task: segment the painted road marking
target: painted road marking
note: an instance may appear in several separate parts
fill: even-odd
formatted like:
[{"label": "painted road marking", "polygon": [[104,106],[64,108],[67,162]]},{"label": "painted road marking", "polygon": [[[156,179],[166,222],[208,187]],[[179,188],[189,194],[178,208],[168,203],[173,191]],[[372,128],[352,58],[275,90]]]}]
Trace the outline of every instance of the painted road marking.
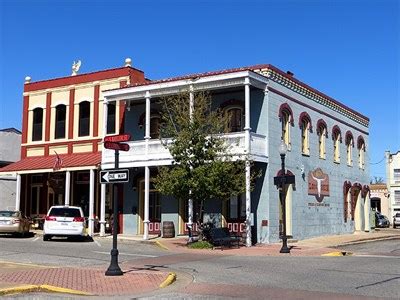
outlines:
[{"label": "painted road marking", "polygon": [[41,238],[39,237],[35,237],[37,238],[33,239],[33,242],[37,241],[37,240]]},{"label": "painted road marking", "polygon": [[[155,258],[153,257],[157,257],[158,256],[151,255],[139,254],[123,253],[119,253],[119,255],[132,256],[150,257]],[[109,252],[93,251],[92,252],[101,254],[105,254],[110,255],[110,252]]]},{"label": "painted road marking", "polygon": [[94,241],[97,246],[102,247],[100,243],[98,241],[94,240]]}]

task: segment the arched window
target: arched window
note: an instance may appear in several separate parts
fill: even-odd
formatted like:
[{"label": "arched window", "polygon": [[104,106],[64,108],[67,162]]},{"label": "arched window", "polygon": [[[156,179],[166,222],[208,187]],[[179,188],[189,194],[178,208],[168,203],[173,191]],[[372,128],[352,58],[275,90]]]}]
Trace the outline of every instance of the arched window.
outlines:
[{"label": "arched window", "polygon": [[290,130],[291,124],[293,127],[293,115],[292,111],[290,107],[287,103],[285,103],[280,106],[279,113],[279,117],[281,121],[282,131],[281,137],[282,139],[285,143],[289,150],[290,150],[291,146],[290,134]]},{"label": "arched window", "polygon": [[334,162],[339,163],[340,163],[340,144],[342,141],[340,128],[336,125],[335,125],[332,130],[332,137],[334,149],[333,158],[334,158]]},{"label": "arched window", "polygon": [[243,113],[243,109],[242,107],[234,106],[235,107],[230,107],[226,108],[226,112],[228,120],[228,132],[239,132],[243,131],[244,126]]},{"label": "arched window", "polygon": [[90,104],[88,101],[84,101],[79,104],[79,131],[78,136],[88,136],[90,133]]},{"label": "arched window", "polygon": [[309,148],[310,140],[310,133],[312,129],[311,119],[309,115],[305,112],[302,112],[299,119],[299,124],[301,131],[301,148],[302,154],[307,155],[311,154],[310,153],[310,146]]},{"label": "arched window", "polygon": [[346,148],[347,160],[347,164],[348,166],[352,166],[353,164],[352,153],[352,149],[354,146],[353,136],[351,132],[349,131],[347,131],[345,137]]},{"label": "arched window", "polygon": [[56,105],[55,112],[55,136],[54,134],[55,139],[60,139],[65,138],[66,126],[66,106],[61,104],[57,106]]},{"label": "arched window", "polygon": [[236,99],[231,99],[221,104],[220,108],[223,112],[227,118],[227,129],[226,127],[227,132],[240,132],[244,130],[244,102]]},{"label": "arched window", "polygon": [[107,134],[114,134],[116,129],[116,125],[115,127],[116,121],[116,106],[115,102],[110,102],[109,104],[108,102],[107,117]]},{"label": "arched window", "polygon": [[320,119],[319,119],[317,123],[317,131],[319,143],[319,156],[321,159],[325,159],[326,157],[326,139],[328,135],[327,128],[327,126],[324,120]]},{"label": "arched window", "polygon": [[358,156],[359,167],[360,169],[364,169],[365,167],[365,153],[366,149],[365,142],[362,136],[359,136],[357,140]]},{"label": "arched window", "polygon": [[35,108],[33,111],[32,130],[32,141],[38,141],[42,140],[43,122],[43,109],[41,108]]}]

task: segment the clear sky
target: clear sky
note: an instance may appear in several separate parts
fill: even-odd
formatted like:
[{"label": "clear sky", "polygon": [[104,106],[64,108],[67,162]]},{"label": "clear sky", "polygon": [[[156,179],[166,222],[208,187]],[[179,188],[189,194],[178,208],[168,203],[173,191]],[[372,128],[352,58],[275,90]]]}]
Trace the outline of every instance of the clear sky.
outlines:
[{"label": "clear sky", "polygon": [[385,177],[384,150],[400,151],[400,101],[399,74],[400,46],[399,22],[400,0],[375,0],[297,1],[293,0],[257,1],[88,1],[43,1],[0,0],[0,128],[13,127],[21,129],[23,80],[28,74],[34,81],[70,75],[72,61],[82,59],[81,73],[122,66],[126,57],[132,57],[133,66],[143,70],[149,79],[159,79],[178,75],[265,63],[270,63],[285,71],[293,71],[295,77],[360,112],[370,118],[370,146],[367,152],[371,163],[371,176]]}]

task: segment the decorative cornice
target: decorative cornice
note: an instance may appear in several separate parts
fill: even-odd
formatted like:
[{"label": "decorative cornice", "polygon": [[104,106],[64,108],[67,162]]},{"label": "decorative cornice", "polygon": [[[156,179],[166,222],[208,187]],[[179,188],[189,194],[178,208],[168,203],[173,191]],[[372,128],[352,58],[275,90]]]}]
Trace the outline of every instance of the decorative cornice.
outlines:
[{"label": "decorative cornice", "polygon": [[259,72],[268,78],[280,84],[293,91],[302,95],[307,98],[332,110],[337,112],[358,123],[366,127],[370,126],[369,125],[369,120],[364,118],[363,118],[350,110],[336,103],[327,97],[325,97],[306,87],[298,83],[294,80],[286,77],[281,74],[275,70],[270,68],[265,69],[261,69]]}]

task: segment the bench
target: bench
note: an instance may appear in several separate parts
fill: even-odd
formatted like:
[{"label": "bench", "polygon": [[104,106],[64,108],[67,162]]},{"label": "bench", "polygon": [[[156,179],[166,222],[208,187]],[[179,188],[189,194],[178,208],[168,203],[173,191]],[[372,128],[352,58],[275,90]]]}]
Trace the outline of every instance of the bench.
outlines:
[{"label": "bench", "polygon": [[222,251],[224,246],[228,246],[230,247],[231,245],[236,243],[237,247],[239,248],[240,237],[231,235],[228,228],[224,227],[220,228],[211,228],[210,231],[210,241],[213,245],[213,249],[215,245],[216,246],[220,246]]}]

